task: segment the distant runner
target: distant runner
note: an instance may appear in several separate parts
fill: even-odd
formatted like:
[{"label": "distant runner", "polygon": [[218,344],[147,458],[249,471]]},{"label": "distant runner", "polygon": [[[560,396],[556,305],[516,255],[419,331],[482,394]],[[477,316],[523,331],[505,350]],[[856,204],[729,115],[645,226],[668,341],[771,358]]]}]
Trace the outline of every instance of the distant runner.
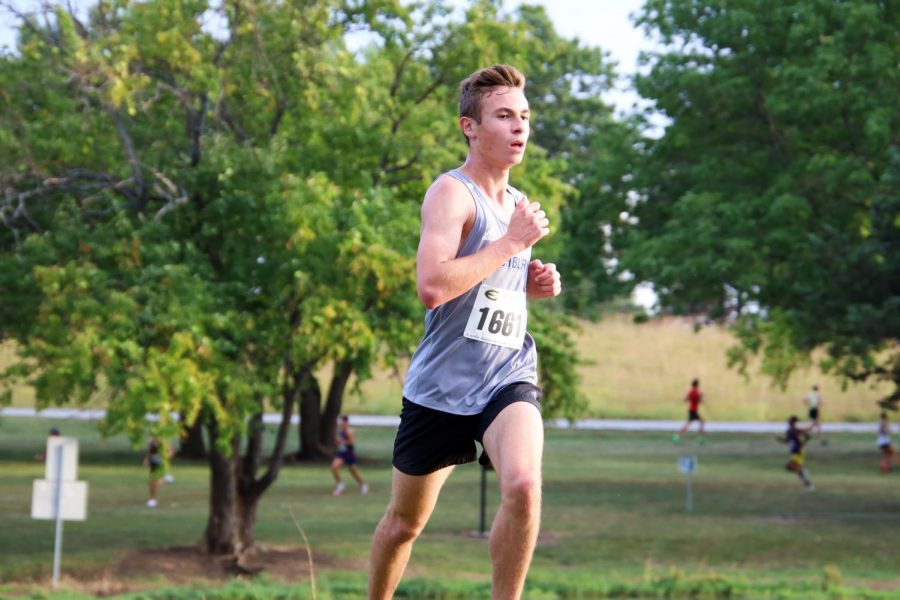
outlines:
[{"label": "distant runner", "polygon": [[[155,508],[158,503],[157,496],[159,487],[164,483],[171,483],[175,481],[174,476],[165,472],[162,451],[163,447],[161,442],[158,437],[154,436],[150,440],[147,451],[144,457],[143,465],[149,468],[149,498],[147,501],[146,506],[150,508]],[[173,456],[173,452],[170,448],[169,455],[169,459]]]},{"label": "distant runner", "polygon": [[824,438],[821,423],[821,407],[823,403],[818,385],[813,385],[811,389],[805,397],[804,401],[808,408],[808,414],[810,422],[810,430],[820,436],[823,436],[821,440],[821,445],[827,445],[827,440]]},{"label": "distant runner", "polygon": [[688,417],[681,429],[675,434],[673,434],[673,442],[677,444],[681,442],[681,435],[685,433],[693,421],[699,421],[700,425],[698,442],[702,444],[705,443],[704,433],[705,423],[699,412],[699,405],[703,402],[702,393],[699,389],[699,379],[694,379],[691,383],[691,387],[685,397],[684,401],[688,403]]},{"label": "distant runner", "polygon": [[349,417],[341,416],[339,422],[339,429],[336,436],[337,450],[331,465],[332,473],[337,485],[331,495],[337,496],[343,494],[346,485],[342,482],[340,471],[341,465],[347,465],[350,472],[359,485],[361,494],[368,494],[369,486],[364,481],[360,474],[356,465],[357,459],[355,454],[354,433],[349,424]]},{"label": "distant runner", "polygon": [[814,491],[815,487],[810,480],[806,469],[804,465],[805,459],[804,446],[810,437],[809,429],[802,429],[797,427],[798,418],[795,416],[791,416],[788,421],[788,428],[784,436],[775,439],[789,445],[790,456],[788,461],[785,466],[786,470],[796,473],[799,477],[808,491]]},{"label": "distant runner", "polygon": [[880,465],[880,469],[883,474],[888,473],[891,469],[895,460],[895,452],[892,443],[891,432],[887,414],[882,411],[880,421],[877,442],[879,448],[882,454]]}]

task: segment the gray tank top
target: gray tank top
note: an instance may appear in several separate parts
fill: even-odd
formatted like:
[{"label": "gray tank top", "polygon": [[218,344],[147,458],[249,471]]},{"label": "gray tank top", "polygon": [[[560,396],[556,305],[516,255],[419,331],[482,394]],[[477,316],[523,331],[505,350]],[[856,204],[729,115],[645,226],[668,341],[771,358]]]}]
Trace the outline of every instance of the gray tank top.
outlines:
[{"label": "gray tank top", "polygon": [[[537,359],[534,339],[526,331],[521,348],[514,349],[468,338],[463,335],[473,309],[480,286],[476,286],[460,296],[426,312],[424,337],[413,355],[403,391],[404,397],[414,403],[437,410],[460,415],[480,414],[497,391],[510,384],[520,382],[537,383]],[[476,211],[475,221],[456,257],[462,257],[474,254],[506,233],[508,221],[500,216],[493,205],[471,179],[456,169],[447,173],[466,185],[472,194]],[[485,280],[493,286],[525,293],[531,247],[509,260]],[[508,186],[509,193],[519,202],[523,194]]]}]

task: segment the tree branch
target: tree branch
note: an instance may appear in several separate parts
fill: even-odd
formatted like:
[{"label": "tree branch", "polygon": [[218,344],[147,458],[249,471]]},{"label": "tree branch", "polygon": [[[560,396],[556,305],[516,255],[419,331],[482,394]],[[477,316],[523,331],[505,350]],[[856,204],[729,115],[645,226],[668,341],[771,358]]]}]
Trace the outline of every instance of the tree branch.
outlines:
[{"label": "tree branch", "polygon": [[417,48],[415,47],[411,47],[408,53],[403,58],[397,68],[395,74],[390,91],[390,96],[394,97],[397,96],[403,74],[407,64],[412,57]]},{"label": "tree branch", "polygon": [[20,219],[25,222],[32,231],[39,232],[44,231],[30,213],[26,202],[59,193],[72,192],[82,193],[87,192],[95,193],[112,188],[121,191],[128,181],[117,181],[105,174],[90,171],[83,169],[72,169],[62,176],[46,178],[40,186],[18,193],[10,193],[4,198],[0,200],[0,218],[7,227],[14,229],[13,221]]},{"label": "tree branch", "polygon": [[71,2],[67,0],[66,5],[66,10],[73,22],[76,27],[78,35],[85,41],[88,37],[88,30],[84,25],[77,17]]},{"label": "tree branch", "polygon": [[[390,137],[392,140],[396,135],[404,121],[409,117],[413,109],[427,99],[443,82],[443,76],[439,75],[413,102],[409,109],[408,109],[397,117],[392,119]],[[390,152],[394,144],[388,143],[380,160],[380,165],[382,173],[374,173],[372,176],[374,186],[378,184],[383,173],[390,172],[387,166],[390,160]],[[418,154],[406,164],[392,169],[394,171],[401,170],[411,165],[418,158]],[[407,57],[403,57],[405,62]]]},{"label": "tree branch", "polygon": [[107,107],[112,117],[121,143],[132,172],[132,178],[134,182],[136,195],[138,202],[137,211],[142,213],[146,206],[145,186],[143,175],[132,138],[128,132],[123,119],[119,110],[109,107]]},{"label": "tree branch", "polygon": [[[291,382],[284,384],[282,394],[282,401],[281,422],[278,429],[273,450],[269,458],[266,473],[256,481],[257,489],[260,494],[268,488],[277,478],[283,464],[284,450],[288,434],[290,430],[294,404],[299,394],[303,379],[303,374],[286,370],[287,380]],[[292,369],[287,363],[285,369]]]},{"label": "tree branch", "polygon": [[195,167],[200,163],[201,153],[201,138],[205,125],[209,103],[208,94],[204,92],[201,98],[201,105],[196,115],[189,113],[189,120],[191,124],[191,129],[190,131],[192,142],[190,167]]},{"label": "tree branch", "polygon": [[392,173],[404,170],[410,167],[416,163],[420,157],[420,152],[421,151],[417,150],[414,156],[410,158],[406,161],[402,163],[396,163],[391,166],[383,166],[383,173]]},{"label": "tree branch", "polygon": [[[158,195],[166,200],[166,204],[155,214],[154,219],[158,221],[168,213],[189,202],[189,197],[186,191],[178,186],[162,173],[156,169],[148,166],[159,183],[154,184],[153,189]],[[163,188],[160,183],[166,187]]]},{"label": "tree branch", "polygon": [[229,113],[226,105],[224,92],[222,92],[217,100],[216,105],[215,112],[218,116],[219,120],[236,136],[241,143],[246,143],[248,139],[246,132],[240,127],[240,125],[233,121]]},{"label": "tree branch", "polygon": [[262,449],[264,403],[262,398],[257,396],[258,410],[249,419],[247,425],[247,442],[246,451],[241,462],[241,486],[252,495],[258,497],[256,474],[257,467],[260,461]]}]

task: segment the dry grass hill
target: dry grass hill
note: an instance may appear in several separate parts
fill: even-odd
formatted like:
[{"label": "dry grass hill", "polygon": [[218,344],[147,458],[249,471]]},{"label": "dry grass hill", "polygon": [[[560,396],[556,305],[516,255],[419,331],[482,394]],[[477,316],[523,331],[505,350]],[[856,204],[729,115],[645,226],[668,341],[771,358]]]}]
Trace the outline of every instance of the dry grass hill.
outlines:
[{"label": "dry grass hill", "polygon": [[[707,326],[696,331],[691,320],[672,317],[660,318],[636,325],[628,314],[613,314],[596,323],[584,322],[578,338],[578,347],[586,364],[580,367],[583,392],[590,402],[589,417],[679,419],[685,416],[684,396],[693,377],[700,378],[705,401],[702,413],[707,419],[737,421],[782,420],[791,414],[806,414],[802,399],[811,385],[817,383],[822,391],[824,420],[872,421],[878,419],[876,400],[888,393],[888,386],[863,384],[844,386],[837,378],[822,375],[815,367],[796,373],[785,390],[772,385],[767,377],[752,371],[745,377],[727,367],[725,351],[734,343],[730,335],[722,326]],[[378,371],[375,377],[347,395],[344,408],[347,413],[394,414],[399,412],[402,375]],[[34,406],[34,394],[29,388],[14,389],[13,405]],[[12,346],[0,346],[0,369],[15,358]]]}]

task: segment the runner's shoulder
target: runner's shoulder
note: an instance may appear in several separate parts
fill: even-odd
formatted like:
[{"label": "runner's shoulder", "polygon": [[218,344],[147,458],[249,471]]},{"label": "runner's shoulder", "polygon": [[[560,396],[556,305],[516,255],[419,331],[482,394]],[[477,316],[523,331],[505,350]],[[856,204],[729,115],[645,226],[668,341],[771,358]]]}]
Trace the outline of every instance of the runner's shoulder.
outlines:
[{"label": "runner's shoulder", "polygon": [[443,214],[454,213],[468,216],[474,212],[474,204],[470,193],[464,183],[445,173],[435,179],[425,194],[423,205],[423,211],[437,211]]}]

